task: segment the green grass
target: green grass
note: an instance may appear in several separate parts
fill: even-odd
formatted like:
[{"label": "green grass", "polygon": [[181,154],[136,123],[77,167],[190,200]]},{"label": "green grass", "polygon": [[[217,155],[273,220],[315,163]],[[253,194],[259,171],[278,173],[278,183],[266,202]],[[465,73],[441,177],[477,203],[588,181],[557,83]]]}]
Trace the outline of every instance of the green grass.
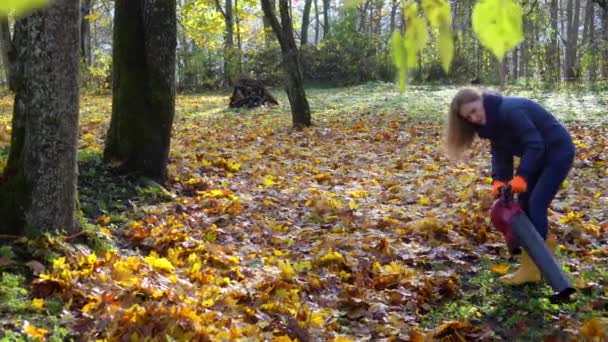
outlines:
[{"label": "green grass", "polygon": [[[585,320],[593,317],[600,311],[591,309],[594,304],[601,303],[608,306],[608,300],[601,285],[576,292],[571,303],[552,304],[549,299],[552,293],[551,289],[546,283],[530,284],[516,287],[512,287],[501,284],[498,279],[499,275],[488,270],[492,262],[483,258],[479,266],[480,271],[473,274],[462,275],[462,293],[459,297],[448,300],[433,306],[432,310],[424,315],[420,325],[426,328],[433,328],[446,321],[455,320],[470,320],[479,325],[487,325],[502,339],[512,341],[540,341],[553,334],[557,335],[562,334],[559,324],[560,317],[567,315],[570,319]],[[596,265],[594,269],[586,270],[575,278],[581,278],[590,283],[604,284],[608,283],[608,267]]]},{"label": "green grass", "polygon": [[[370,114],[405,114],[417,120],[441,121],[445,119],[451,99],[461,86],[439,86],[435,85],[415,86],[408,86],[402,95],[393,83],[371,82],[363,85],[336,88],[318,87],[306,88],[307,98],[311,107],[313,122],[319,124],[333,116],[339,117],[348,114],[363,116]],[[608,122],[608,101],[602,93],[579,89],[547,90],[511,86],[501,91],[504,95],[528,97],[539,102],[564,122],[573,122],[604,123]],[[279,106],[267,108],[241,109],[228,109],[229,92],[223,95],[214,92],[209,94],[208,101],[200,101],[200,94],[180,95],[178,99],[183,105],[178,107],[177,116],[200,117],[223,115],[255,115],[261,113],[275,113],[282,116],[290,112],[289,102],[283,88],[269,89],[281,104]],[[496,87],[489,90],[498,90]]]},{"label": "green grass", "polygon": [[45,329],[50,333],[46,335],[47,341],[70,341],[68,328],[64,326],[61,321],[61,313],[65,304],[58,298],[50,298],[45,301],[44,306],[40,309],[33,306],[31,295],[25,287],[25,277],[18,273],[1,272],[0,275],[0,315],[3,319],[0,322],[0,342],[25,341],[32,341],[32,339],[24,333],[21,324],[26,321],[38,328]]}]

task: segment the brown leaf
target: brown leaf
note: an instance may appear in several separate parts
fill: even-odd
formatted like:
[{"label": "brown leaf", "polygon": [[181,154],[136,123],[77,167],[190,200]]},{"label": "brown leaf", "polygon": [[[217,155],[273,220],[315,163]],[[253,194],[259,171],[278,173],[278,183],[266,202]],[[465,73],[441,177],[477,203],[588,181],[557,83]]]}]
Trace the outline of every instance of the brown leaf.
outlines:
[{"label": "brown leaf", "polygon": [[35,260],[32,260],[26,263],[26,264],[30,269],[34,275],[38,275],[46,272],[46,267],[41,263]]},{"label": "brown leaf", "polygon": [[15,263],[16,262],[12,260],[4,257],[0,257],[0,267],[10,265]]}]

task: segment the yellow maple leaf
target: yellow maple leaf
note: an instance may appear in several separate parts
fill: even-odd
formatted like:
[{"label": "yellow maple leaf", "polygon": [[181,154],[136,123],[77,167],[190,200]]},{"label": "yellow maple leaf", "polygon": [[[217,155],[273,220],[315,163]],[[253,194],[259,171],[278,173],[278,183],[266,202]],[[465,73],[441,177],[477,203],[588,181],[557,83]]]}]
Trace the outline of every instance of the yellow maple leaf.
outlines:
[{"label": "yellow maple leaf", "polygon": [[33,338],[39,340],[43,340],[48,332],[48,330],[43,328],[39,328],[33,325],[26,322],[26,324],[24,324],[24,333]]},{"label": "yellow maple leaf", "polygon": [[367,198],[368,196],[368,192],[365,190],[357,190],[350,192],[350,195],[354,198]]},{"label": "yellow maple leaf", "polygon": [[598,341],[604,341],[608,336],[608,321],[603,321],[599,318],[596,317],[588,320],[584,322],[584,323],[580,329],[580,334],[585,337],[591,340],[595,340],[597,338]]},{"label": "yellow maple leaf", "polygon": [[276,184],[275,179],[276,181],[276,177],[274,175],[270,174],[264,177],[263,182],[264,186],[268,187],[272,186]]},{"label": "yellow maple leaf", "polygon": [[425,196],[418,199],[417,203],[425,206],[430,204],[431,202],[430,198]]},{"label": "yellow maple leaf", "polygon": [[107,225],[111,222],[111,218],[109,216],[105,215],[101,215],[101,216],[97,218],[96,222],[101,225]]},{"label": "yellow maple leaf", "polygon": [[164,258],[165,257],[160,258],[155,254],[157,253],[152,253],[147,257],[145,257],[145,261],[152,267],[160,270],[169,272],[174,270],[175,267],[174,267],[168,259]]},{"label": "yellow maple leaf", "polygon": [[298,341],[297,339],[293,340],[288,336],[286,335],[282,336],[279,336],[273,337],[272,342],[294,342]]},{"label": "yellow maple leaf", "polygon": [[281,274],[284,279],[289,281],[293,279],[296,275],[296,273],[294,269],[288,260],[278,260],[278,266],[281,271]]},{"label": "yellow maple leaf", "polygon": [[311,313],[310,317],[310,321],[311,325],[318,327],[322,327],[324,325],[327,314],[326,312],[319,310],[320,311],[315,311]]},{"label": "yellow maple leaf", "polygon": [[32,301],[32,306],[39,310],[43,308],[45,304],[45,300],[41,298],[34,298]]},{"label": "yellow maple leaf", "polygon": [[506,263],[501,263],[499,264],[495,264],[490,266],[489,269],[493,272],[500,274],[506,274],[508,271],[510,267],[510,265]]},{"label": "yellow maple leaf", "polygon": [[570,211],[565,216],[561,217],[558,221],[559,223],[563,224],[571,222],[575,222],[580,221],[583,215],[582,213],[577,213]]},{"label": "yellow maple leaf", "polygon": [[332,342],[353,342],[354,340],[348,337],[342,335],[338,335],[333,338]]},{"label": "yellow maple leaf", "polygon": [[346,261],[345,260],[342,254],[338,252],[334,251],[331,251],[321,257],[320,261],[324,263],[326,262],[330,263],[331,262],[343,263]]}]

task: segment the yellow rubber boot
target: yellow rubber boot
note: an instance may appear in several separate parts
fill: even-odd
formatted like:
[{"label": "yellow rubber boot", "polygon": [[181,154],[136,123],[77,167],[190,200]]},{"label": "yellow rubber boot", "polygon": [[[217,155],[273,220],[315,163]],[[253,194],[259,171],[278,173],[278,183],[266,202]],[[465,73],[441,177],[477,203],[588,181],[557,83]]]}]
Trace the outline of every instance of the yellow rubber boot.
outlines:
[{"label": "yellow rubber boot", "polygon": [[535,264],[526,251],[522,251],[520,261],[521,262],[520,266],[517,270],[512,273],[503,276],[499,278],[502,283],[509,285],[521,285],[527,283],[532,283],[539,282],[542,277],[540,271]]},{"label": "yellow rubber boot", "polygon": [[[508,285],[519,285],[532,282],[539,282],[542,278],[540,271],[535,264],[526,251],[522,251],[521,258],[521,266],[515,271],[500,278],[501,282]],[[555,235],[549,234],[546,240],[547,247],[552,254],[553,254],[558,243]]]}]

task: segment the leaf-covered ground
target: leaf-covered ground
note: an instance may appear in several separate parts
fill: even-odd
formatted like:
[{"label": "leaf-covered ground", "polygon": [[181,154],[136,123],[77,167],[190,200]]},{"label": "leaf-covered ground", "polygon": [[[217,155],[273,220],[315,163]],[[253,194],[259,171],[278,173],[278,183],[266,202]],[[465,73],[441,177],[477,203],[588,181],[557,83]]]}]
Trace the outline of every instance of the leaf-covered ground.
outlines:
[{"label": "leaf-covered ground", "polygon": [[[374,84],[349,88],[308,90],[315,127],[299,132],[291,132],[287,101],[279,94],[282,105],[274,109],[226,110],[227,94],[179,95],[169,167],[171,178],[165,190],[145,181],[112,173],[100,161],[110,110],[110,96],[84,96],[81,106],[80,199],[87,230],[78,236],[48,237],[34,241],[12,240],[12,246],[0,250],[1,287],[8,288],[0,308],[0,324],[9,338],[24,336],[57,339],[72,336],[80,340],[248,340],[295,341],[438,340],[453,341],[607,339],[608,291],[608,139],[606,94],[533,93],[513,90],[508,93],[535,97],[568,123],[578,150],[573,171],[550,209],[551,230],[560,237],[558,257],[579,290],[572,303],[558,305],[549,303],[550,286],[543,284],[509,288],[496,280],[513,265],[499,235],[488,224],[489,153],[487,143],[477,143],[467,162],[450,164],[442,151],[443,117],[455,88],[411,87],[403,97],[396,93],[393,85]],[[0,102],[0,167],[8,152],[11,97],[5,95]],[[39,261],[25,265],[16,254],[25,249]],[[11,274],[22,266],[35,275],[26,281]]]}]

